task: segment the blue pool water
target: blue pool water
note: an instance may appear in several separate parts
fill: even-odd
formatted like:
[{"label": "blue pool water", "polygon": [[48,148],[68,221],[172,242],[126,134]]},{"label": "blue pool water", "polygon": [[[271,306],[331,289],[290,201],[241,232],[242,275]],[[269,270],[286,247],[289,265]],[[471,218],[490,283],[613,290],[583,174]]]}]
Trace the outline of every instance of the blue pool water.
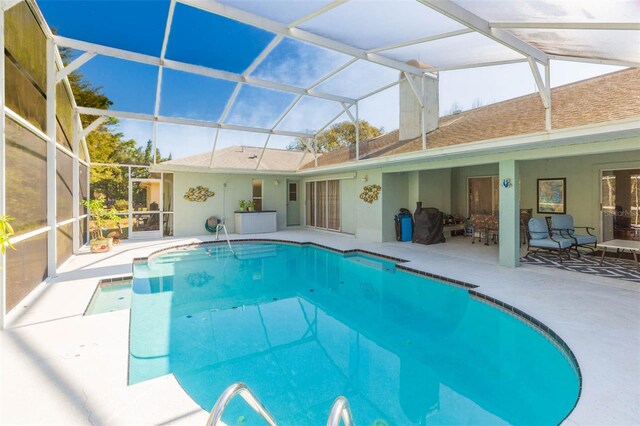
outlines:
[{"label": "blue pool water", "polygon": [[[312,247],[270,243],[235,245],[236,256],[223,246],[200,246],[172,250],[135,265],[130,334],[130,384],[171,373],[196,403],[209,412],[223,390],[234,381],[245,381],[282,425],[325,424],[333,400],[340,395],[347,396],[356,423],[360,425],[453,424],[558,424],[570,411],[578,398],[579,380],[572,362],[551,340],[521,320],[469,295],[466,289],[397,270],[392,263],[361,255],[345,255]],[[229,424],[261,424],[240,398],[235,398],[222,419]]]}]

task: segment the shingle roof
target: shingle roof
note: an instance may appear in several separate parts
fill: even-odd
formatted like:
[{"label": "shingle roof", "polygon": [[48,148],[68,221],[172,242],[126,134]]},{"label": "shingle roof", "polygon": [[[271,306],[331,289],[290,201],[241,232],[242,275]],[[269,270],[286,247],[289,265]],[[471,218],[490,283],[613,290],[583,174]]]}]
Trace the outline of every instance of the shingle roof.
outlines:
[{"label": "shingle roof", "polygon": [[[222,149],[216,150],[213,163],[213,170],[218,169],[247,169],[254,170],[258,163],[262,151],[262,147],[243,146],[232,146]],[[258,171],[295,171],[303,158],[305,162],[313,158],[312,154],[297,151],[267,148],[264,152]],[[210,167],[211,152],[205,153],[168,161],[161,163],[162,165],[173,166]]]},{"label": "shingle roof", "polygon": [[[560,129],[636,117],[640,118],[640,69],[632,68],[574,83],[552,89],[552,129]],[[437,148],[504,137],[540,132],[545,131],[545,112],[539,93],[532,94],[440,118],[439,128],[427,134],[427,148]],[[410,140],[400,141],[397,130],[360,144],[360,158],[365,159],[404,153],[421,150],[422,142],[420,137]],[[318,167],[343,163],[355,159],[355,147],[345,147],[324,154],[318,158]],[[301,169],[314,168],[314,161],[304,163]]]}]

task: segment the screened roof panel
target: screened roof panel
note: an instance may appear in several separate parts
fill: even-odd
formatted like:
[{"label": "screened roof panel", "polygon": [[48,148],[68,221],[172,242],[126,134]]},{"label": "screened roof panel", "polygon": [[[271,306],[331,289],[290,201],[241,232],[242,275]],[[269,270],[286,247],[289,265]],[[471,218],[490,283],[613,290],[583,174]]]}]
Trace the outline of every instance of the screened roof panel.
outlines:
[{"label": "screened roof panel", "polygon": [[568,56],[588,56],[593,58],[635,61],[640,61],[640,31],[620,30],[559,30],[519,29],[511,31],[514,35],[549,54]]},{"label": "screened roof panel", "polygon": [[359,119],[368,121],[371,125],[379,128],[383,128],[383,132],[389,132],[399,128],[399,86],[395,86],[376,94],[359,102]]},{"label": "screened roof panel", "polygon": [[274,34],[230,19],[178,3],[175,8],[171,31],[166,54],[167,58],[179,61],[242,74],[269,43],[274,38]]},{"label": "screened roof panel", "polygon": [[299,28],[366,50],[418,39],[461,29],[466,28],[455,21],[412,0],[402,0],[400,1],[352,1],[335,8],[302,24]]},{"label": "screened roof panel", "polygon": [[417,60],[425,65],[437,68],[462,66],[466,65],[525,58],[521,54],[478,33],[469,33],[457,36],[399,48],[384,52],[386,56],[401,61]]},{"label": "screened roof panel", "polygon": [[[154,110],[157,81],[158,67],[105,56],[96,56],[79,69],[91,83],[95,87],[100,87],[102,92],[108,96],[113,103],[110,109],[124,111],[151,114]],[[92,106],[90,105],[81,105],[82,99],[76,99],[80,106]],[[131,87],[136,87],[135,93],[131,93]]]},{"label": "screened roof panel", "polygon": [[254,77],[276,82],[303,87],[307,87],[351,59],[349,56],[327,49],[289,38],[285,38],[273,49],[251,74]]},{"label": "screened roof panel", "polygon": [[160,115],[201,120],[217,121],[221,115],[237,83],[231,82],[165,68],[163,72],[162,87],[160,107]]},{"label": "screened roof panel", "polygon": [[157,142],[157,147],[163,157],[168,157],[170,153],[173,159],[181,158],[204,153],[211,152],[213,145],[215,133],[216,129],[203,127],[180,125],[164,123],[158,123]]},{"label": "screened roof panel", "polygon": [[167,16],[170,4],[169,0],[151,1],[39,1],[38,5],[49,24],[62,36],[132,51],[156,56],[160,55]]},{"label": "screened roof panel", "polygon": [[521,0],[515,1],[493,0],[452,0],[456,3],[477,15],[491,22],[536,22],[559,23],[584,22],[638,22],[640,18],[640,2],[633,0],[550,0]]},{"label": "screened roof panel", "polygon": [[243,85],[225,121],[227,123],[253,127],[270,128],[274,125],[276,121],[297,96],[293,94]]},{"label": "screened roof panel", "polygon": [[284,24],[289,24],[317,10],[330,3],[332,1],[303,0],[277,0],[273,1],[255,0],[220,0],[219,2],[266,18]]},{"label": "screened roof panel", "polygon": [[365,61],[357,61],[319,86],[318,90],[331,93],[339,93],[347,97],[357,98],[378,89],[399,79],[400,72],[396,70]]},{"label": "screened roof panel", "polygon": [[[244,146],[263,147],[268,136],[267,134],[247,132],[223,129],[219,132],[216,150],[226,148],[232,146]],[[223,167],[224,165],[217,164],[217,167]]]},{"label": "screened roof panel", "polygon": [[315,98],[305,97],[292,109],[277,129],[284,130],[302,132],[315,132],[321,128],[339,112],[342,110],[342,107],[336,102]]}]

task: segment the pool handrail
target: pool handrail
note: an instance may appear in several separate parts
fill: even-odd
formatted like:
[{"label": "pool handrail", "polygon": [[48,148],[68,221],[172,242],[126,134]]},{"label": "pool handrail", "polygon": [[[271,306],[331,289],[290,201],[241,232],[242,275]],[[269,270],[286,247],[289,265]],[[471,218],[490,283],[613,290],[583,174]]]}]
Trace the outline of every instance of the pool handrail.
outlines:
[{"label": "pool handrail", "polygon": [[222,415],[228,404],[235,396],[240,395],[251,408],[257,413],[271,426],[276,426],[276,421],[263,404],[258,399],[245,383],[241,382],[236,382],[225,389],[216,402],[211,412],[206,424],[208,426],[217,426],[222,418]]},{"label": "pool handrail", "polygon": [[339,396],[334,402],[331,409],[327,422],[327,426],[339,426],[341,419],[345,426],[353,426],[354,424],[352,414],[347,399],[343,396]]}]

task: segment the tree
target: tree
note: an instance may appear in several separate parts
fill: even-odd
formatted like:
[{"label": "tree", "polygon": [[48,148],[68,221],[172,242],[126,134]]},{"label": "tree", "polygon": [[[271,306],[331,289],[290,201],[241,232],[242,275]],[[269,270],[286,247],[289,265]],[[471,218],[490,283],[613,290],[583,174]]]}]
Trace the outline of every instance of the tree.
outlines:
[{"label": "tree", "polygon": [[[296,138],[295,143],[291,144],[287,149],[296,150],[303,150],[308,149],[313,152],[313,146],[317,147],[317,152],[325,152],[348,146],[355,145],[356,139],[356,127],[351,121],[344,121],[333,125],[319,134],[314,138]],[[359,137],[360,141],[365,141],[374,138],[383,134],[384,129],[373,126],[365,120],[359,120]]]},{"label": "tree", "polygon": [[[151,140],[147,141],[144,147],[140,147],[134,139],[125,139],[123,133],[117,131],[119,122],[116,118],[110,118],[105,121],[86,137],[87,146],[92,163],[147,165],[153,163],[153,144]],[[126,167],[108,166],[91,166],[90,171],[90,180],[93,194],[102,194],[107,197],[109,203],[119,200],[128,200],[128,176]],[[70,85],[77,104],[87,107],[102,109],[108,109],[113,103],[103,91],[103,87],[95,86],[80,72],[76,70],[68,76]],[[62,48],[60,53],[65,65],[70,62],[72,53],[70,49]],[[99,117],[94,116],[82,115],[81,119],[83,127],[87,126]],[[156,147],[156,162],[165,161],[171,159],[171,154],[164,159]],[[137,177],[147,177],[149,172],[145,170],[136,174]]]},{"label": "tree", "polygon": [[462,105],[457,101],[454,101],[451,105],[450,109],[444,114],[446,115],[450,115],[458,113],[460,113],[463,109]]}]

